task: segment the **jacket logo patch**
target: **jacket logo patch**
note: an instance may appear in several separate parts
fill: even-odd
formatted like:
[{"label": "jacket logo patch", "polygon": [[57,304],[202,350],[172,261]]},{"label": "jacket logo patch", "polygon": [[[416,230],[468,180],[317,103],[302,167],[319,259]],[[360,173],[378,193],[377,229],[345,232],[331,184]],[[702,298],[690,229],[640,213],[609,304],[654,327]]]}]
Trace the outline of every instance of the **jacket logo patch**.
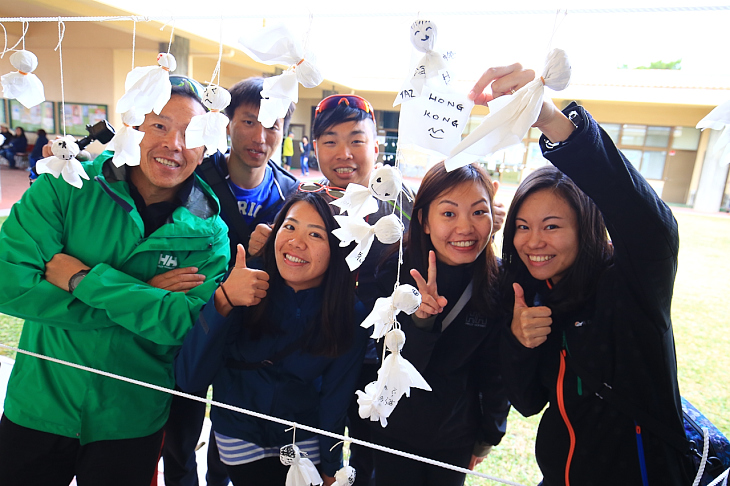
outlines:
[{"label": "jacket logo patch", "polygon": [[161,254],[158,263],[157,267],[169,270],[174,269],[178,267],[178,261],[177,257],[170,255],[165,254]]},{"label": "jacket logo patch", "polygon": [[478,313],[471,313],[467,315],[465,322],[466,326],[483,328],[487,327],[487,319],[483,316]]}]

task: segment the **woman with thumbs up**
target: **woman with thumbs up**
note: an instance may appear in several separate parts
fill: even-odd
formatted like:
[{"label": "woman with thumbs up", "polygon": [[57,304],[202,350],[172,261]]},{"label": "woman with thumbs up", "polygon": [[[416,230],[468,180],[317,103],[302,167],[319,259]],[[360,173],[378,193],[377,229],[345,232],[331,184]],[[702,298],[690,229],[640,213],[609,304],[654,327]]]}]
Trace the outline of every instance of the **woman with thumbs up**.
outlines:
[{"label": "woman with thumbs up", "polygon": [[[368,332],[356,325],[364,318],[364,307],[355,301],[353,276],[344,260],[349,248],[341,248],[332,231],[337,226],[328,204],[318,193],[297,192],[285,203],[262,250],[262,259],[249,268],[243,247],[239,244],[236,262],[228,277],[219,287],[203,310],[194,328],[187,336],[176,362],[176,380],[182,390],[200,390],[212,383],[216,401],[343,435],[347,407],[355,392],[356,382],[364,355]],[[279,448],[292,443],[293,434],[281,424],[214,407],[210,414],[221,459],[234,485],[283,485],[289,469],[279,461]],[[319,468],[326,485],[332,484],[341,459],[341,446],[335,447],[336,440],[297,429],[296,444]]]},{"label": "woman with thumbs up", "polygon": [[[542,167],[527,177],[517,189],[504,226],[503,260],[505,273],[504,294],[513,313],[510,327],[503,335],[501,350],[503,373],[512,405],[526,417],[543,412],[534,452],[544,477],[542,485],[691,485],[691,460],[660,437],[660,431],[647,425],[644,416],[649,415],[673,436],[684,437],[670,309],[678,252],[678,229],[670,210],[585,109],[573,103],[562,112],[546,101],[534,126],[543,132],[540,143],[544,156],[555,165]],[[517,65],[487,71],[474,89],[474,98],[493,98],[482,91],[493,81],[493,95],[522,87],[529,79]]]}]

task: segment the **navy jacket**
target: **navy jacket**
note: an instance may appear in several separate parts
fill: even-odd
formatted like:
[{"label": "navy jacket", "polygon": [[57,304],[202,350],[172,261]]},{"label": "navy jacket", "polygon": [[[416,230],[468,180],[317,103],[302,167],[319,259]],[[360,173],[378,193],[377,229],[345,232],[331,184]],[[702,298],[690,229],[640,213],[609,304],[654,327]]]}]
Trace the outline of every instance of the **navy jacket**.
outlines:
[{"label": "navy jacket", "polygon": [[[249,333],[241,324],[247,318],[248,308],[236,307],[227,318],[217,313],[212,298],[204,308],[192,331],[188,334],[175,364],[176,380],[182,390],[191,391],[204,389],[213,383],[214,400],[340,434],[344,433],[346,409],[355,396],[356,382],[363,360],[368,333],[358,325],[364,317],[364,307],[357,303],[353,326],[357,326],[351,347],[337,358],[316,356],[299,349],[268,366],[252,370],[243,370],[226,366],[227,359],[257,363],[271,358],[307,331],[316,334],[317,326],[308,322],[319,313],[322,300],[322,288],[316,288],[295,292],[288,286],[274,282],[269,291],[272,304],[270,319],[280,330],[277,334],[267,334],[256,340],[251,339]],[[241,439],[264,447],[275,446],[280,447],[291,442],[293,434],[280,424],[219,408],[213,407],[211,415],[214,430],[227,436]],[[340,465],[341,447],[329,450],[337,441],[328,437],[319,436],[323,472],[333,477]],[[310,431],[297,430],[296,440],[305,440],[314,436]]]},{"label": "navy jacket", "polygon": [[[616,394],[631,400],[679,434],[684,435],[670,307],[676,270],[679,241],[677,224],[670,210],[585,110],[573,104],[566,109],[578,127],[568,140],[554,147],[541,138],[544,156],[574,181],[595,202],[603,215],[614,246],[614,259],[600,277],[594,298],[576,311],[553,315],[552,331],[545,343],[533,349],[524,348],[509,331],[504,334],[502,353],[503,371],[512,405],[525,416],[537,414],[547,405],[541,420],[536,443],[536,457],[544,477],[544,486],[563,485],[569,458],[569,478],[572,485],[641,485],[635,422],[587,387],[569,363],[561,374],[561,351],[578,363],[581,370],[612,386]],[[691,483],[688,459],[643,427],[642,432],[649,485],[686,485]],[[538,294],[549,307],[550,291],[542,283]],[[575,451],[570,459],[570,427],[575,434]],[[558,389],[562,392],[565,415],[560,413]],[[534,288],[535,280],[523,284]]]},{"label": "navy jacket", "polygon": [[[411,396],[402,398],[388,419],[388,426],[383,429],[378,422],[372,422],[378,433],[409,445],[415,450],[438,450],[499,443],[505,434],[509,404],[499,368],[499,345],[504,316],[486,316],[474,306],[474,296],[442,333],[441,328],[442,321],[455,305],[473,276],[475,264],[452,266],[437,261],[437,283],[440,293],[447,298],[448,304],[442,313],[437,316],[432,329],[424,331],[415,325],[411,316],[401,313],[397,318],[407,338],[401,354],[414,365],[431,387],[432,391],[411,389]],[[394,289],[396,258],[381,266],[377,276],[383,289]],[[417,286],[408,272],[412,266],[408,265],[406,251],[406,263],[402,268],[401,282]],[[378,346],[382,353],[382,339]]]}]

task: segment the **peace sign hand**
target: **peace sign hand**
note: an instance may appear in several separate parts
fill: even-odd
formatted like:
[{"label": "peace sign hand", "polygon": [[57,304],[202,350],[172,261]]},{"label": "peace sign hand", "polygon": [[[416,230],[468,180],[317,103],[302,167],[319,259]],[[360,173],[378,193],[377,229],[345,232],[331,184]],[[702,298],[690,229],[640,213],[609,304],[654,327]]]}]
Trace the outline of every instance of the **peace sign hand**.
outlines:
[{"label": "peace sign hand", "polygon": [[441,313],[448,302],[446,298],[438,294],[436,278],[437,273],[436,266],[436,257],[434,251],[429,251],[428,281],[425,281],[418,270],[412,269],[410,273],[417,285],[422,297],[421,304],[415,314],[416,318],[426,319],[434,315]]}]

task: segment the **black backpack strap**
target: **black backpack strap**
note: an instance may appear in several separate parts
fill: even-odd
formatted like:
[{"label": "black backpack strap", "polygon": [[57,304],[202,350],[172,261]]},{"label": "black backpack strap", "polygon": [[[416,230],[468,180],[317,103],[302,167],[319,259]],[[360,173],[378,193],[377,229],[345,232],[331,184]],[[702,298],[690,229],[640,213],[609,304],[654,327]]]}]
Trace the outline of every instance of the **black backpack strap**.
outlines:
[{"label": "black backpack strap", "polygon": [[602,382],[581,368],[580,364],[566,353],[566,361],[568,365],[573,371],[589,388],[593,390],[598,397],[605,400],[617,409],[640,425],[648,430],[685,455],[690,453],[690,446],[689,442],[684,434],[676,433],[663,423],[650,415],[630,400],[619,395],[608,383]]},{"label": "black backpack strap", "polygon": [[[213,162],[211,158],[206,158],[198,169],[205,180],[219,199],[222,211],[227,215],[227,222],[232,226],[228,229],[237,236],[237,241],[247,247],[250,236],[252,231],[240,215],[238,207],[238,203],[229,186],[227,181],[220,173]],[[231,233],[231,242],[233,248],[235,248],[235,241]],[[235,252],[232,257],[235,258]]]}]

